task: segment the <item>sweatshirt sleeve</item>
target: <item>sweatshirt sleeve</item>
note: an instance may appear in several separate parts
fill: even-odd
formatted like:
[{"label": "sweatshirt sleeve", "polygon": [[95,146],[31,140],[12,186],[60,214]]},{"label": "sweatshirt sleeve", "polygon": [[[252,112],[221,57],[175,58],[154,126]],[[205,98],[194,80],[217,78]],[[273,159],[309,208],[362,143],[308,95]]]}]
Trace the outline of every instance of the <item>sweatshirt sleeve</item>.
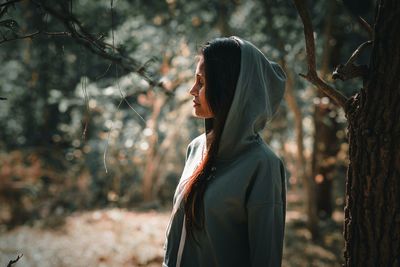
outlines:
[{"label": "sweatshirt sleeve", "polygon": [[[184,174],[186,166],[188,163],[188,159],[192,150],[192,141],[187,147],[186,151],[185,160],[183,172]],[[176,189],[173,199],[173,206],[174,206],[176,201],[177,195],[177,191]]]},{"label": "sweatshirt sleeve", "polygon": [[251,266],[255,267],[261,266],[276,267],[281,266],[283,246],[285,222],[286,202],[286,185],[284,168],[281,161],[276,167],[270,166],[267,171],[259,171],[256,176],[252,188],[247,204],[249,248],[250,248]]}]

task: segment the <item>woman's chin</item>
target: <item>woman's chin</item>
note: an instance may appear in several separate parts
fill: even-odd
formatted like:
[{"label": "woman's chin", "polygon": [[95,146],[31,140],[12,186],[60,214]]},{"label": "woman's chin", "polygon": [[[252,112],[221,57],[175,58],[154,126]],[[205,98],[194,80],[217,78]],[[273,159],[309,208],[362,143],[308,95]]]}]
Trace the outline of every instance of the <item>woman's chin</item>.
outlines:
[{"label": "woman's chin", "polygon": [[211,115],[207,115],[200,113],[198,113],[194,111],[193,114],[194,117],[204,119],[213,118],[213,116]]},{"label": "woman's chin", "polygon": [[193,114],[194,117],[199,118],[203,118],[205,117],[200,114],[194,111]]},{"label": "woman's chin", "polygon": [[192,113],[194,117],[206,119],[207,118],[212,118],[213,116],[213,115],[209,113],[211,112],[205,112],[202,108],[201,110],[201,106],[194,106],[193,109]]},{"label": "woman's chin", "polygon": [[200,111],[195,107],[196,108],[194,108],[192,113],[194,117],[201,118],[205,118],[203,113]]}]

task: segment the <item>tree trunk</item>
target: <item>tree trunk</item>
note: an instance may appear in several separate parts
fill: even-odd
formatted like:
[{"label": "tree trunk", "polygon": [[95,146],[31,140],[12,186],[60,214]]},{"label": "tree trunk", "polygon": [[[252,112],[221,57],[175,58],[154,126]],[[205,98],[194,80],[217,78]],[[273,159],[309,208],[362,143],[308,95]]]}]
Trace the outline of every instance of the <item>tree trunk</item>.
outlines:
[{"label": "tree trunk", "polygon": [[154,199],[153,192],[153,181],[154,173],[157,167],[156,164],[156,159],[158,151],[158,120],[163,105],[165,101],[165,97],[159,95],[155,95],[153,99],[153,110],[151,118],[147,121],[147,128],[151,129],[151,134],[149,137],[149,147],[147,151],[146,161],[146,165],[144,169],[142,189],[143,193],[143,200],[148,203]]},{"label": "tree trunk", "polygon": [[216,10],[218,15],[216,25],[221,35],[221,36],[226,37],[232,35],[232,33],[231,29],[229,25],[230,14],[229,9],[229,4],[230,4],[228,0],[218,0],[216,4]]},{"label": "tree trunk", "polygon": [[400,9],[400,2],[396,0],[380,0],[377,5],[373,47],[370,64],[370,72],[364,83],[364,87],[350,102],[347,107],[349,138],[349,150],[350,163],[346,188],[345,227],[344,231],[345,241],[345,266],[400,266],[400,118],[400,21],[399,17]]}]

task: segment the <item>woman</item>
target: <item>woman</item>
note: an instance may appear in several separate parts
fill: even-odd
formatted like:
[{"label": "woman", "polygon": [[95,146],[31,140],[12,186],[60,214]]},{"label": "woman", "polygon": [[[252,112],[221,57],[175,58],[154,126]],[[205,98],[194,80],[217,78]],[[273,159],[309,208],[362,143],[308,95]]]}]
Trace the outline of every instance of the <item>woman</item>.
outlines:
[{"label": "woman", "polygon": [[165,245],[164,267],[229,266],[280,266],[282,257],[286,204],[286,187],[283,163],[263,141],[259,133],[275,112],[283,96],[286,76],[278,64],[268,60],[252,43],[236,37],[229,38],[218,38],[206,44],[202,49],[195,76],[195,82],[189,93],[193,95],[194,116],[204,119],[205,133],[195,138],[187,147],[185,166],[174,196],[174,205]]}]

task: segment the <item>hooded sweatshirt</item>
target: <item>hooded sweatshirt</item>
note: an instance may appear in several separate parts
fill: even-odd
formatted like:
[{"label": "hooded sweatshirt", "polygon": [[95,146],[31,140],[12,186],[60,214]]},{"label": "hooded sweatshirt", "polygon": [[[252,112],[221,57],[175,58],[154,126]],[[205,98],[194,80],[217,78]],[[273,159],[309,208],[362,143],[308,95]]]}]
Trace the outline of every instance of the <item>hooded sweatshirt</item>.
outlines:
[{"label": "hooded sweatshirt", "polygon": [[259,49],[249,42],[237,37],[232,37],[239,42],[241,51],[241,65],[235,93],[221,137],[218,151],[204,196],[204,227],[200,230],[194,229],[193,237],[186,233],[183,194],[186,183],[202,160],[207,144],[206,134],[211,130],[212,118],[204,120],[205,132],[191,141],[187,148],[185,166],[174,196],[171,220],[167,230],[167,236],[164,247],[165,251],[163,267],[214,267],[281,266],[285,223],[286,203],[286,186],[284,166],[281,160],[260,137],[259,133],[276,111],[283,97],[285,85],[286,75],[278,64],[267,59]]}]

